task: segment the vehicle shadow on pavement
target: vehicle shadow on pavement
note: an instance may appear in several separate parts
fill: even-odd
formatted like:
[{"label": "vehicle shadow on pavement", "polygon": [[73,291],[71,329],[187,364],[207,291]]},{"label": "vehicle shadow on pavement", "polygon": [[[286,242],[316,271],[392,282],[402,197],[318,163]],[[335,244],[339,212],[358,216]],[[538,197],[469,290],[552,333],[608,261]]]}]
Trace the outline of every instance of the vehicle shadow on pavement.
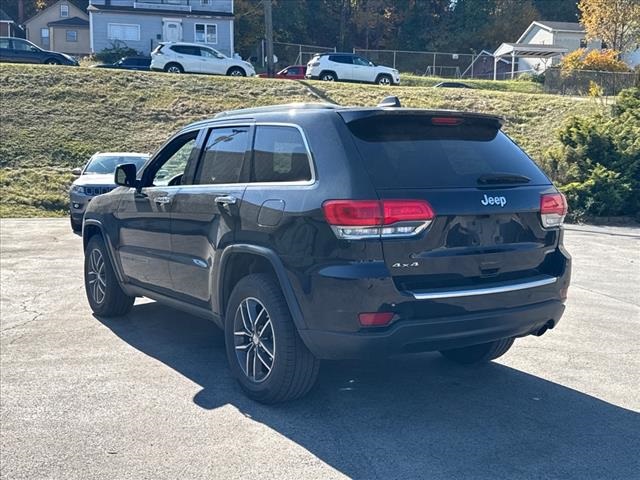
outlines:
[{"label": "vehicle shadow on pavement", "polygon": [[346,476],[359,478],[633,478],[640,470],[640,415],[572,389],[496,363],[474,368],[455,366],[435,354],[424,354],[377,361],[324,362],[317,386],[302,400],[278,406],[263,406],[246,398],[231,376],[227,364],[222,333],[212,322],[185,314],[156,303],[138,304],[126,318],[99,320],[123,340],[140,351],[162,362],[202,387],[193,400],[200,407],[211,410],[231,403],[245,415],[285,436]]}]

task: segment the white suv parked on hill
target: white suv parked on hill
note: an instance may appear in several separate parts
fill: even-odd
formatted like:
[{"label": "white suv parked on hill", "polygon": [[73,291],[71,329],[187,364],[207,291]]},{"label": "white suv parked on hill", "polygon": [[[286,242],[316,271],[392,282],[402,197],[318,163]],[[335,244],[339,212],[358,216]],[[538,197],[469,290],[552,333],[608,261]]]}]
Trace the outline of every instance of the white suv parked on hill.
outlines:
[{"label": "white suv parked on hill", "polygon": [[353,53],[324,53],[322,54],[316,54],[307,65],[306,78],[327,81],[350,81],[372,83],[376,83],[382,85],[398,85],[400,82],[400,76],[398,70],[389,67],[377,65],[370,61]]},{"label": "white suv parked on hill", "polygon": [[151,70],[162,71],[173,73],[202,73],[235,76],[255,76],[255,70],[249,62],[228,57],[217,50],[208,46],[196,43],[174,42],[164,42],[159,44],[151,54]]}]

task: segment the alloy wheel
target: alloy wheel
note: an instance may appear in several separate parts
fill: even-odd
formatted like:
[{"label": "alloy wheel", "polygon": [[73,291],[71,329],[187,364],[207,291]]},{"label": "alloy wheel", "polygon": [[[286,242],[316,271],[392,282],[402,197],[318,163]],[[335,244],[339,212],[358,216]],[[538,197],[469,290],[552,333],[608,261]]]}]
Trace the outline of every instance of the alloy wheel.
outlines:
[{"label": "alloy wheel", "polygon": [[98,304],[102,304],[104,302],[106,294],[106,276],[104,259],[102,253],[99,249],[93,249],[90,255],[88,275],[89,288],[94,301]]},{"label": "alloy wheel", "polygon": [[391,84],[391,82],[389,78],[385,76],[380,78],[378,83],[381,85],[387,86]]},{"label": "alloy wheel", "polygon": [[272,372],[276,353],[275,335],[272,322],[268,312],[263,304],[256,298],[250,297],[243,300],[236,311],[234,319],[234,346],[238,363],[248,379],[256,383],[260,383],[266,380]]},{"label": "alloy wheel", "polygon": [[175,66],[171,66],[166,70],[170,73],[181,73],[181,71],[179,67]]}]

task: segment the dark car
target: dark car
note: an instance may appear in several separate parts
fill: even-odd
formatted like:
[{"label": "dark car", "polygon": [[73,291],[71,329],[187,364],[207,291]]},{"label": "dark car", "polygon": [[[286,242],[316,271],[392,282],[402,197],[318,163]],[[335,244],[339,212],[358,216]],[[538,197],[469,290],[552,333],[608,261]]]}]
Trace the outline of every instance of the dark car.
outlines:
[{"label": "dark car", "polygon": [[100,64],[94,65],[91,67],[98,68],[121,69],[128,70],[149,71],[150,69],[151,57],[125,57],[114,63],[110,64]]},{"label": "dark car", "polygon": [[[281,70],[273,75],[272,78],[287,79],[297,80],[301,80],[305,79],[306,65],[291,65]],[[268,74],[263,73],[258,75],[258,77],[263,78],[269,78]]]},{"label": "dark car", "polygon": [[471,89],[472,87],[468,85],[461,82],[457,82],[445,81],[446,82],[441,82],[435,85],[434,84],[434,88],[462,88]]},{"label": "dark car", "polygon": [[[564,198],[531,159],[501,131],[502,118],[485,114],[407,109],[388,106],[352,108],[321,104],[296,104],[226,112],[178,131],[139,171],[133,164],[116,168],[116,190],[93,199],[86,212],[83,231],[86,291],[91,309],[99,316],[123,315],[131,309],[136,296],[144,296],[213,321],[223,328],[231,371],[249,397],[268,404],[300,397],[314,385],[321,359],[376,358],[411,352],[439,351],[449,359],[466,365],[489,361],[503,355],[518,337],[541,335],[557,325],[562,315],[570,279],[571,258],[563,246],[562,224],[568,209]],[[398,105],[397,98],[382,105]]]},{"label": "dark car", "polygon": [[0,37],[0,62],[41,64],[79,66],[78,61],[74,58],[63,53],[44,50],[26,40],[12,37]]}]

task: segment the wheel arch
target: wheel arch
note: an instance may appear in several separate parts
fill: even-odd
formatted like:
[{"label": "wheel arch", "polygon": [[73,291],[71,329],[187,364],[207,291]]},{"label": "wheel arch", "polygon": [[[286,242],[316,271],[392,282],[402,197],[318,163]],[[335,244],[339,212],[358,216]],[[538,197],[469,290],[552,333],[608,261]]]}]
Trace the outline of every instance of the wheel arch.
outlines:
[{"label": "wheel arch", "polygon": [[321,79],[323,75],[329,73],[333,75],[336,82],[337,81],[339,80],[339,77],[335,71],[329,69],[325,69],[321,71],[318,77],[320,79]]},{"label": "wheel arch", "polygon": [[230,294],[239,280],[247,275],[254,273],[269,273],[273,274],[282,291],[295,324],[299,331],[307,328],[301,310],[282,261],[274,251],[265,247],[247,244],[237,244],[226,247],[221,255],[216,284],[217,311],[224,316]]},{"label": "wheel arch", "polygon": [[100,234],[105,244],[111,263],[114,268],[114,271],[118,280],[121,285],[124,283],[124,277],[122,273],[120,263],[117,261],[113,246],[109,237],[105,232],[102,224],[99,220],[93,219],[85,219],[83,223],[82,235],[83,239],[83,250],[85,252],[90,240],[95,236]]},{"label": "wheel arch", "polygon": [[247,76],[247,72],[246,69],[239,65],[232,65],[227,69],[226,74],[226,76],[230,76],[230,72],[233,70],[237,69],[242,71],[245,77]]}]

